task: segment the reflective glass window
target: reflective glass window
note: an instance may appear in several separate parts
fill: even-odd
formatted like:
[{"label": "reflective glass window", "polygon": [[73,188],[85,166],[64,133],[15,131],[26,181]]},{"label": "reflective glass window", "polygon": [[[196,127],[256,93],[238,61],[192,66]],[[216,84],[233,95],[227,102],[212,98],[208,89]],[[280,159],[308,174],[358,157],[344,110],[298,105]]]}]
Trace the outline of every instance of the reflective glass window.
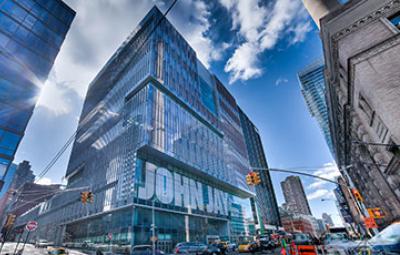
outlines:
[{"label": "reflective glass window", "polygon": [[10,156],[14,156],[13,155],[19,142],[21,138],[21,137],[17,135],[10,132],[4,130],[0,130],[0,153],[3,154]]},{"label": "reflective glass window", "polygon": [[4,34],[0,32],[0,47],[5,47],[9,40],[10,40],[9,37]]},{"label": "reflective glass window", "polygon": [[11,34],[15,32],[18,26],[18,25],[16,22],[6,15],[0,12],[0,29],[1,29]]},{"label": "reflective glass window", "polygon": [[17,20],[22,22],[25,17],[27,14],[27,12],[22,8],[11,0],[8,0],[4,5],[3,3],[2,10],[4,11],[11,15],[11,16]]},{"label": "reflective glass window", "polygon": [[0,158],[0,177],[3,177],[9,164],[11,163],[10,161],[3,158]]},{"label": "reflective glass window", "polygon": [[33,106],[29,109],[20,109],[4,103],[0,102],[0,127],[3,127],[11,129],[17,132],[23,132],[31,114]]},{"label": "reflective glass window", "polygon": [[400,28],[400,12],[396,14],[389,18],[390,22],[398,28]]},{"label": "reflective glass window", "polygon": [[34,4],[35,3],[31,0],[18,0],[18,3],[25,7],[26,9],[30,10]]}]

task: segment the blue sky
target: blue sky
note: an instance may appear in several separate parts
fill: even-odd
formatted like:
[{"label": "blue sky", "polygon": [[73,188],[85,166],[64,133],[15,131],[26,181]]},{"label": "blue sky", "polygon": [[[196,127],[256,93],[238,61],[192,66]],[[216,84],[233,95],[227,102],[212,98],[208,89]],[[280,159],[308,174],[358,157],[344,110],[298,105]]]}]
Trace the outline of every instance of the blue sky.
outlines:
[{"label": "blue sky", "polygon": [[[269,1],[253,0],[221,0],[217,1],[193,0],[179,0],[168,17],[196,51],[203,63],[225,83],[241,107],[259,128],[269,165],[276,168],[291,168],[304,167],[306,171],[330,178],[337,176],[337,171],[332,164],[333,160],[316,121],[311,118],[301,93],[297,78],[297,72],[323,55],[318,30],[302,7],[301,0],[273,0]],[[163,12],[172,1],[126,0],[105,0],[89,1],[65,0],[77,12],[77,16],[59,54],[49,78],[43,90],[38,104],[16,156],[16,162],[29,159],[36,173],[41,171],[76,128],[85,93],[89,83],[111,55],[134,28],[147,11],[156,3]],[[337,211],[333,202],[320,202],[321,197],[332,198],[331,189],[335,186],[304,177],[303,181],[313,213],[318,217],[324,212],[330,213],[337,223],[339,220]],[[41,182],[45,183],[60,182],[66,170],[70,150],[68,150]],[[275,189],[279,203],[284,202],[279,183],[285,178],[285,174],[272,173]]]}]

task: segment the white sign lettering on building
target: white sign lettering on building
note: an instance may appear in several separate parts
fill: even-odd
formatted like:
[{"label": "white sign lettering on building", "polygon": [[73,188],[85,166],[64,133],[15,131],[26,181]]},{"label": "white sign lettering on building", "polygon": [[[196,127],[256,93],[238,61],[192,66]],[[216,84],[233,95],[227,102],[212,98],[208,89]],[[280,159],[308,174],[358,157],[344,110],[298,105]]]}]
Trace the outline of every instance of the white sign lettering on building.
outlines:
[{"label": "white sign lettering on building", "polygon": [[[176,206],[185,207],[222,215],[228,215],[229,209],[229,198],[228,194],[220,190],[204,184],[195,180],[171,171],[165,168],[159,167],[149,163],[146,163],[145,178],[145,182],[138,187],[138,198],[145,200],[151,200],[154,196],[160,202],[164,204],[172,204]],[[206,194],[208,199],[204,198]]]}]

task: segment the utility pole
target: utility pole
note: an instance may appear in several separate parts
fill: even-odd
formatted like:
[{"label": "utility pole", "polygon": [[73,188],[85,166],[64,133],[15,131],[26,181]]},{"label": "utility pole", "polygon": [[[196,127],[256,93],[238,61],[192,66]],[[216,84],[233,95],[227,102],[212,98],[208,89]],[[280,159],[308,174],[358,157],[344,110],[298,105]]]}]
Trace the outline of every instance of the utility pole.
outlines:
[{"label": "utility pole", "polygon": [[156,229],[155,222],[155,202],[153,198],[152,203],[152,225],[151,223],[152,235],[151,239],[152,241],[152,255],[155,255],[156,251],[156,242],[155,237],[156,239],[155,232],[155,227]]}]

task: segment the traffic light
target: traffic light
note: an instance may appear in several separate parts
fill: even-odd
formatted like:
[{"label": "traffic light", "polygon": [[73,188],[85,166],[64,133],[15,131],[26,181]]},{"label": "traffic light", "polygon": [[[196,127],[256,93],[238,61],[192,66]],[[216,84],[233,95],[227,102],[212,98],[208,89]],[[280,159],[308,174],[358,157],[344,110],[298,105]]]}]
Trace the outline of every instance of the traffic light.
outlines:
[{"label": "traffic light", "polygon": [[16,215],[12,214],[8,214],[7,217],[5,225],[5,227],[9,227],[13,225],[15,221],[16,217]]},{"label": "traffic light", "polygon": [[89,203],[87,202],[92,203],[94,202],[94,194],[92,192],[88,191],[83,191],[85,192],[81,192],[81,202],[84,204]]},{"label": "traffic light", "polygon": [[369,208],[367,209],[369,214],[371,218],[380,219],[385,217],[385,215],[384,211],[380,208]]},{"label": "traffic light", "polygon": [[260,184],[261,182],[260,174],[257,172],[252,172],[253,176],[253,184],[256,185]]},{"label": "traffic light", "polygon": [[81,192],[81,202],[84,204],[86,204],[88,200],[88,198],[89,192],[85,191],[83,192]]},{"label": "traffic light", "polygon": [[252,177],[251,173],[250,173],[246,175],[246,181],[248,185],[253,185],[253,175]]},{"label": "traffic light", "polygon": [[261,179],[259,173],[257,172],[250,172],[250,173],[246,175],[246,181],[248,185],[257,185],[261,183]]},{"label": "traffic light", "polygon": [[365,201],[363,199],[363,198],[359,192],[356,188],[353,188],[352,191],[352,193],[357,200],[361,202]]},{"label": "traffic light", "polygon": [[88,192],[88,199],[89,203],[94,203],[94,194],[92,192]]}]

